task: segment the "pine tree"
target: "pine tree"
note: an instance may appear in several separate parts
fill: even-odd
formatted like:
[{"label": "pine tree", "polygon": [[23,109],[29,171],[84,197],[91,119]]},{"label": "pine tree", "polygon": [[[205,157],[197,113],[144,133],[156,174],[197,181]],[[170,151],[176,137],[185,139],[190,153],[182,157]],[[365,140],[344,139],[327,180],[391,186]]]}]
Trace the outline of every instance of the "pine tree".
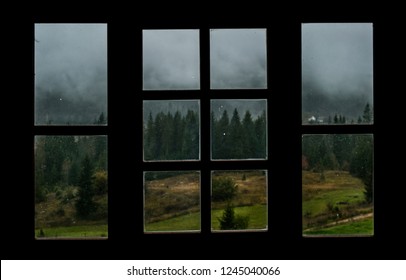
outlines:
[{"label": "pine tree", "polygon": [[88,155],[86,155],[82,163],[82,169],[80,175],[79,182],[79,186],[78,199],[76,203],[76,212],[78,217],[84,218],[88,218],[94,210],[95,210],[96,206],[93,200],[94,193],[92,187],[92,167],[90,159]]},{"label": "pine tree", "polygon": [[255,159],[256,158],[266,158],[266,154],[267,148],[266,150],[267,145],[266,138],[266,130],[267,132],[266,123],[266,114],[264,110],[261,115],[256,119],[254,124],[255,128],[255,133],[258,143],[256,147]]},{"label": "pine tree", "polygon": [[247,158],[256,158],[256,150],[258,145],[258,141],[257,136],[255,132],[255,128],[251,113],[247,110],[244,117],[242,124],[242,131],[241,131],[243,139],[242,138],[243,146],[243,155]]},{"label": "pine tree", "polygon": [[364,109],[363,116],[363,122],[366,123],[371,123],[372,121],[371,109],[369,103],[367,103]]},{"label": "pine tree", "polygon": [[233,116],[230,122],[230,134],[228,146],[229,145],[232,147],[231,152],[228,158],[235,159],[239,159],[245,157],[243,153],[243,142],[242,127],[241,122],[238,111],[235,107],[233,114]]},{"label": "pine tree", "polygon": [[334,124],[337,124],[339,121],[337,114],[335,114],[334,119]]},{"label": "pine tree", "polygon": [[353,157],[351,162],[350,169],[351,174],[361,179],[365,186],[365,192],[364,190],[365,199],[368,203],[372,202],[373,198],[373,174],[372,176],[373,168],[373,149],[372,136],[368,135],[360,135],[355,137],[355,147],[353,151]]},{"label": "pine tree", "polygon": [[229,133],[229,126],[230,124],[227,110],[224,110],[222,115],[221,118],[217,121],[215,121],[214,128],[214,132],[213,134],[214,136],[212,144],[212,158],[215,159],[225,159],[229,158],[230,151],[231,147],[229,145],[228,147],[229,140],[228,140],[230,136]]}]

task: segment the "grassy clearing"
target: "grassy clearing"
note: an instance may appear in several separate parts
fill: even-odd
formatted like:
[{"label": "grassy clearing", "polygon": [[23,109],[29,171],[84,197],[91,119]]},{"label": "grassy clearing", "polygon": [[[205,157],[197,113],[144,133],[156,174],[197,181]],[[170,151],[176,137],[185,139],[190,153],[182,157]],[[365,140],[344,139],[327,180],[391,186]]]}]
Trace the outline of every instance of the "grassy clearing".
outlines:
[{"label": "grassy clearing", "polygon": [[[103,225],[86,225],[78,226],[58,227],[44,228],[42,229],[45,235],[44,237],[53,237],[51,238],[57,237],[61,238],[68,237],[81,237],[79,238],[88,237],[108,237],[108,228],[107,223]],[[35,229],[35,236],[38,237],[41,229]]]},{"label": "grassy clearing", "polygon": [[[263,229],[267,228],[268,223],[267,222],[267,205],[256,205],[252,206],[235,207],[234,210],[236,215],[248,216],[249,218],[248,229]],[[212,229],[216,230],[220,230],[220,224],[218,219],[222,217],[223,213],[223,209],[211,210],[211,217]]]},{"label": "grassy clearing", "polygon": [[151,223],[145,223],[145,229],[147,232],[160,231],[177,231],[196,230],[200,230],[200,212],[192,213],[173,218],[168,219],[157,222]]},{"label": "grassy clearing", "polygon": [[[336,219],[340,220],[368,213],[372,213],[373,210],[372,205],[365,204],[364,192],[365,188],[363,182],[358,178],[352,177],[348,172],[340,171],[324,171],[325,180],[322,180],[320,173],[316,173],[307,171],[302,171],[302,200],[303,221],[304,229],[317,227],[321,228],[327,224],[336,221]],[[359,230],[355,227],[347,226],[339,231],[341,232],[348,230],[347,234],[358,234]]]},{"label": "grassy clearing", "polygon": [[373,220],[372,218],[369,218],[359,221],[352,222],[340,225],[333,226],[319,229],[304,231],[304,235],[343,235],[350,234],[369,235],[373,235],[374,230],[373,229]]}]

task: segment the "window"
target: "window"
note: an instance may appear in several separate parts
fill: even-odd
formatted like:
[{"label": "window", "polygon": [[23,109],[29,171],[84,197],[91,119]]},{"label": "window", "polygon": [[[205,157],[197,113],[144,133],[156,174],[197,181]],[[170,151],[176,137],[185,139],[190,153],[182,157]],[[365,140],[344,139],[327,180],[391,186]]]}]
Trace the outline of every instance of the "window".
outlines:
[{"label": "window", "polygon": [[[267,96],[266,29],[206,29],[202,30],[143,30],[143,160],[144,182],[144,233],[192,231],[198,232],[217,231],[267,230],[268,226],[267,215],[267,176],[266,163],[268,158],[267,127],[267,97],[251,98],[252,91],[259,91],[259,95]],[[210,80],[206,75],[200,83],[200,66],[210,64]],[[218,189],[229,188],[226,193],[231,190],[233,194],[228,196],[218,193]],[[250,169],[249,161],[257,163],[263,169]],[[231,99],[222,98],[222,89],[227,89],[227,94]],[[237,163],[241,169],[230,169],[232,163]],[[211,41],[209,45],[200,43],[201,38]],[[211,201],[212,210],[205,204],[199,202]],[[241,89],[248,90],[243,94],[236,92]],[[222,170],[233,170],[227,171],[217,170],[216,166],[222,166]],[[199,50],[205,54],[210,53],[210,57],[206,55],[199,55]],[[228,226],[221,225],[228,222]]]},{"label": "window", "polygon": [[[308,127],[303,126],[302,147],[302,206],[303,236],[370,236],[374,234],[373,175],[374,136],[373,131],[373,85],[372,24],[364,23],[322,23],[318,24],[302,24],[302,124],[318,126],[311,131],[317,134],[307,133]],[[360,133],[355,133],[354,127],[358,126]]]},{"label": "window", "polygon": [[56,239],[60,238],[79,239],[105,239],[108,235],[107,217],[108,213],[107,188],[108,184],[107,165],[107,24],[35,24],[35,112],[34,143],[35,205],[35,238],[40,239]]}]

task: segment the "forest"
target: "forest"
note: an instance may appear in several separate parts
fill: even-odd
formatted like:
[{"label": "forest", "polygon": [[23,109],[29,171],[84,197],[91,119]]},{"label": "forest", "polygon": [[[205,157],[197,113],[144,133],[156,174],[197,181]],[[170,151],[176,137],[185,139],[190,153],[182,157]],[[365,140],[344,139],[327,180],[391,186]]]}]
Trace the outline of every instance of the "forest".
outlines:
[{"label": "forest", "polygon": [[267,121],[265,111],[254,120],[249,110],[246,111],[242,121],[238,111],[235,107],[231,120],[230,119],[227,110],[224,110],[220,118],[216,119],[214,112],[212,112],[211,117],[212,141],[212,159],[267,159]]},{"label": "forest", "polygon": [[184,116],[179,110],[173,114],[170,112],[165,113],[163,112],[158,112],[154,118],[151,112],[144,127],[144,160],[195,160],[199,159],[200,144],[199,140],[200,128],[199,116],[197,112],[189,109]]},{"label": "forest", "polygon": [[304,135],[302,141],[302,168],[303,224],[306,234],[334,234],[339,232],[346,234],[371,234],[373,230],[373,136],[362,134],[331,134],[329,135]]},{"label": "forest", "polygon": [[79,237],[96,235],[107,237],[107,138],[103,136],[36,136],[35,141],[35,213],[36,237]]}]

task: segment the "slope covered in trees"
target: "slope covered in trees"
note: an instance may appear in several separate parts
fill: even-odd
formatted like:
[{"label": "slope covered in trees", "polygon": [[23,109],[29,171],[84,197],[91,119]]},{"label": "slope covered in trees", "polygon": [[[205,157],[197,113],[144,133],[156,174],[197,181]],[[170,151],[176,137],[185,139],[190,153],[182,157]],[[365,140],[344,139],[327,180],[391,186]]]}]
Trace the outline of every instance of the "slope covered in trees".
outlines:
[{"label": "slope covered in trees", "polygon": [[[91,225],[107,225],[107,138],[103,136],[36,136],[35,141],[35,191],[36,213],[36,227],[43,237],[47,237],[51,228],[60,227],[85,226],[91,221]],[[65,234],[58,231],[61,236]]]},{"label": "slope covered in trees", "polygon": [[266,141],[267,134],[266,129],[267,125],[265,111],[254,120],[249,110],[246,111],[242,120],[238,111],[235,107],[230,121],[227,109],[225,110],[220,118],[216,118],[213,111],[211,117],[212,141],[212,159],[263,159],[267,157],[267,145]]},{"label": "slope covered in trees", "polygon": [[302,169],[317,172],[323,174],[324,170],[336,170],[349,171],[353,176],[361,179],[365,186],[365,199],[368,203],[372,201],[372,188],[373,166],[373,140],[372,135],[366,135],[333,134],[329,135],[304,135],[302,142]]}]

